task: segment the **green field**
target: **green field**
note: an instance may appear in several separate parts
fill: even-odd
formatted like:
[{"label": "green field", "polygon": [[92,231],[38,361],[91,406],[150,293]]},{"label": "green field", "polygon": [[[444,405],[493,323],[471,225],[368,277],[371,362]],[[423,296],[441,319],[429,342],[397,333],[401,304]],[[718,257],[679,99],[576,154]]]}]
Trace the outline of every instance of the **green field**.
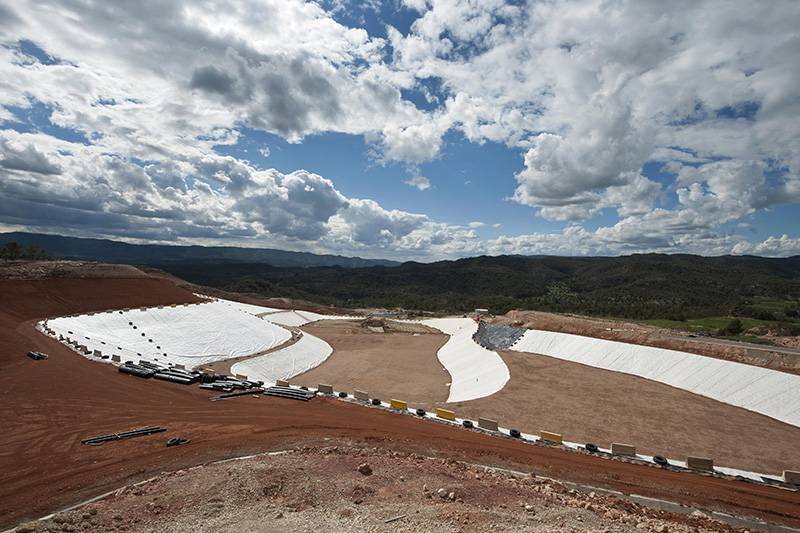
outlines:
[{"label": "green field", "polygon": [[[720,329],[724,328],[733,317],[705,317],[707,318],[688,319],[685,321],[680,321],[661,319],[638,321],[640,323],[653,326],[690,332],[700,334],[704,334],[724,339],[768,345],[775,345],[770,340],[745,334],[734,336],[718,335]],[[770,321],[750,318],[746,318],[738,317],[741,322],[744,331],[757,326],[762,326],[770,324]]]},{"label": "green field", "polygon": [[772,298],[761,296],[755,296],[750,299],[749,307],[755,310],[758,310],[770,312],[778,314],[782,314],[788,306],[797,304],[797,300],[792,300]]}]

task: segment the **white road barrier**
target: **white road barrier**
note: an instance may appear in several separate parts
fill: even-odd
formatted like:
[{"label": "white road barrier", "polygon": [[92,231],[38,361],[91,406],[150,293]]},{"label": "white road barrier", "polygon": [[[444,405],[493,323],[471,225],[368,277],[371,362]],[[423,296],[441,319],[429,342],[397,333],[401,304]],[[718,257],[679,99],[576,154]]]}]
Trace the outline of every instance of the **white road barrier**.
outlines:
[{"label": "white road barrier", "polygon": [[510,378],[509,370],[500,356],[495,352],[487,350],[473,341],[472,337],[477,330],[478,325],[474,320],[467,318],[438,318],[420,321],[422,324],[439,330],[450,336],[445,345],[440,348],[437,354],[440,362],[450,374],[452,379],[447,402],[467,401],[492,395],[503,388]]},{"label": "white road barrier", "polygon": [[91,349],[101,350],[105,354],[116,354],[121,356],[122,360],[141,359],[181,364],[191,367],[216,361],[262,352],[286,342],[292,336],[287,330],[221,301],[212,301],[205,303],[173,307],[137,309],[120,312],[116,311],[52,319],[47,323],[55,332],[77,340]]},{"label": "white road barrier", "polygon": [[273,383],[279,379],[289,379],[321,364],[332,354],[333,350],[331,346],[323,340],[308,333],[303,333],[300,339],[295,343],[287,347],[273,352],[235,363],[231,368],[232,373],[246,374],[250,380],[260,380],[266,383]]},{"label": "white road barrier", "polygon": [[528,330],[510,349],[515,351],[535,353],[609,370],[635,375],[756,412],[796,426],[800,427],[800,376],[754,366],[684,352],[612,341],[570,334],[535,330]]}]

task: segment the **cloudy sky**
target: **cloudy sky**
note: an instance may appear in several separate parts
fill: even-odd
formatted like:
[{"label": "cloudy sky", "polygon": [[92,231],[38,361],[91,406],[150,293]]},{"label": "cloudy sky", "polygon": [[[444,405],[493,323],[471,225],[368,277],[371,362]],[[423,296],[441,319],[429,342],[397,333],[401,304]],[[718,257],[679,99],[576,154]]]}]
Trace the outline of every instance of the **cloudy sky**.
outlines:
[{"label": "cloudy sky", "polygon": [[238,0],[222,1],[0,0],[0,228],[152,242],[244,245],[423,261],[480,254],[618,255],[639,252],[800,255],[800,12],[796,1],[584,0],[569,1],[421,0],[352,1]]}]

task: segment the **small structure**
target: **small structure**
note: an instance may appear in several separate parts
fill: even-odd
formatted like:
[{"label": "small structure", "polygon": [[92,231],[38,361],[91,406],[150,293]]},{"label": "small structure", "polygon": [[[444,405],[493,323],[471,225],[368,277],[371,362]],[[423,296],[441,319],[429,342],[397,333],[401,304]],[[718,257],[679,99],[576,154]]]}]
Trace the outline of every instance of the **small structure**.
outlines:
[{"label": "small structure", "polygon": [[484,308],[476,308],[474,311],[476,317],[480,317],[489,316],[489,310]]}]

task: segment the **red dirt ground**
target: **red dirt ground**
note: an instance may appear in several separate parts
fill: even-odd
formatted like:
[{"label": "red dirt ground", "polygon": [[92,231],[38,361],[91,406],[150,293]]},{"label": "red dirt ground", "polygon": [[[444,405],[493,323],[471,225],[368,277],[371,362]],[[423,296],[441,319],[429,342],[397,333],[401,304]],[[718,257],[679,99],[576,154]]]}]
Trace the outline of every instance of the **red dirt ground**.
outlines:
[{"label": "red dirt ground", "polygon": [[[607,460],[490,436],[320,397],[307,403],[273,398],[246,397],[211,403],[205,390],[162,382],[145,381],[117,373],[112,366],[90,362],[33,329],[37,319],[74,312],[195,301],[195,297],[163,280],[133,279],[55,279],[46,281],[0,281],[0,366],[4,380],[0,396],[0,416],[6,423],[0,439],[0,526],[7,526],[27,517],[34,517],[132,481],[211,460],[332,439],[344,438],[382,447],[508,467],[649,496],[800,526],[800,493],[710,477],[682,474],[651,467]],[[168,427],[167,433],[94,447],[80,445],[82,438],[152,424]],[[193,439],[188,446],[165,448],[164,440],[177,434]],[[34,348],[51,354],[47,361],[33,361],[24,354]]]},{"label": "red dirt ground", "polygon": [[563,434],[565,441],[591,442],[607,448],[613,442],[632,443],[642,453],[684,459],[688,456],[712,457],[717,465],[779,475],[783,471],[800,469],[800,455],[796,443],[800,441],[800,428],[754,412],[647,379],[535,354],[501,351],[501,356],[509,368],[511,378],[502,390],[489,397],[448,405],[462,416],[474,418],[481,416],[496,419],[505,427],[514,427],[533,434],[543,429]]},{"label": "red dirt ground", "polygon": [[359,389],[385,399],[396,398],[427,405],[446,402],[448,395],[447,383],[451,381],[450,375],[437,359],[437,352],[449,338],[440,332],[421,326],[416,326],[416,332],[396,332],[374,333],[359,325],[358,321],[326,320],[307,325],[301,329],[328,342],[335,352],[321,365],[292,379],[292,383],[315,387],[320,383],[332,384],[339,390],[350,390]]}]

